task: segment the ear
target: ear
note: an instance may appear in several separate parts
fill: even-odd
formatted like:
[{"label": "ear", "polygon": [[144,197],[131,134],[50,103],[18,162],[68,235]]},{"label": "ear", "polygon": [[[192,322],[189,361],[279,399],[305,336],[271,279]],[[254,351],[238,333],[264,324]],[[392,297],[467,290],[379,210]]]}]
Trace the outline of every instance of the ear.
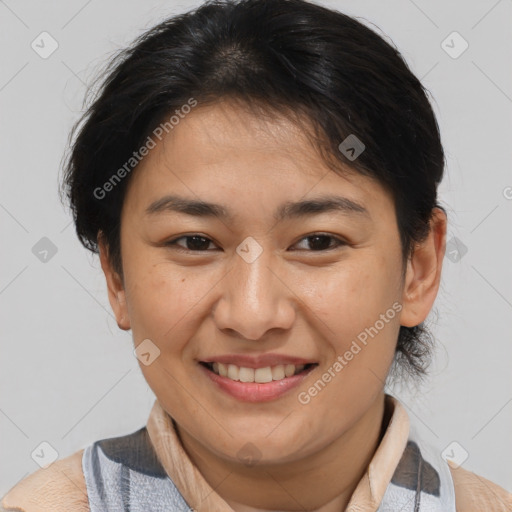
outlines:
[{"label": "ear", "polygon": [[445,212],[438,208],[434,208],[430,224],[430,232],[425,241],[415,246],[414,251],[407,263],[406,273],[402,299],[402,310],[400,320],[400,324],[407,327],[413,327],[423,322],[429,314],[437,295],[440,283],[442,266],[446,248],[446,237],[447,221]]},{"label": "ear", "polygon": [[106,279],[108,292],[109,301],[116,318],[117,323],[120,329],[125,330],[130,330],[130,322],[126,302],[124,286],[121,278],[117,272],[113,269],[109,256],[108,246],[101,231],[98,236],[98,244],[101,266]]}]

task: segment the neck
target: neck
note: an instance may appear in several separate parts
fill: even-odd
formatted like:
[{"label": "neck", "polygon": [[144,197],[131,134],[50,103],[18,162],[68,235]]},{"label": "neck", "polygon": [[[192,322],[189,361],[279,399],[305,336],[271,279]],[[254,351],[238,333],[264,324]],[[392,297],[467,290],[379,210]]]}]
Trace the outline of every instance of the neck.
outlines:
[{"label": "neck", "polygon": [[338,512],[345,509],[357,485],[364,474],[382,438],[389,420],[389,411],[385,411],[385,396],[383,391],[356,424],[318,452],[291,463],[281,464],[259,464],[250,467],[217,457],[176,425],[179,437],[187,454],[213,489],[237,512],[266,512],[270,510],[291,511],[308,510],[316,512]]}]

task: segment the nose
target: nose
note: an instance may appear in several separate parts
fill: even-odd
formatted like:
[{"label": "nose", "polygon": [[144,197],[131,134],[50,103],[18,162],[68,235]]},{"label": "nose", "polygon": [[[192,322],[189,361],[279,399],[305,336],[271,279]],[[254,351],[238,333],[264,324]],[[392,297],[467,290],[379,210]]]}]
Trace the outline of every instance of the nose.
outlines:
[{"label": "nose", "polygon": [[272,266],[272,255],[270,249],[265,249],[255,261],[247,262],[235,252],[233,266],[221,282],[221,295],[214,309],[214,321],[219,329],[234,331],[240,336],[248,340],[261,340],[270,329],[289,329],[295,320],[296,310],[296,297],[289,285],[280,273],[276,265]]}]

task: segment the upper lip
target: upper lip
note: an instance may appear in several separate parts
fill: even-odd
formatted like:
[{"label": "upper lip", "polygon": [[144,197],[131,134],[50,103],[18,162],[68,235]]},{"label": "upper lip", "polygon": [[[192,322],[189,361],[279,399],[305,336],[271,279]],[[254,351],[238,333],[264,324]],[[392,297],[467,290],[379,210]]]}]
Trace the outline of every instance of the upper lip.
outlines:
[{"label": "upper lip", "polygon": [[227,354],[209,357],[201,360],[201,362],[210,363],[214,363],[233,364],[240,367],[255,368],[260,368],[270,366],[293,364],[297,366],[316,363],[316,361],[288,355],[280,354],[267,353],[265,354],[256,355],[238,354]]}]

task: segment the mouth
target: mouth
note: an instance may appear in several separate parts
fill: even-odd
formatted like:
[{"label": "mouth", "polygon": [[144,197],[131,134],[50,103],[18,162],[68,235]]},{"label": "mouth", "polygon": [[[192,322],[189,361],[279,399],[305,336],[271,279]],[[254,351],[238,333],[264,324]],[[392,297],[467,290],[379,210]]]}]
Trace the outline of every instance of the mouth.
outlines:
[{"label": "mouth", "polygon": [[217,376],[223,377],[232,381],[247,383],[265,384],[275,381],[285,381],[293,377],[308,373],[313,367],[318,366],[318,363],[311,363],[295,365],[296,364],[283,364],[256,368],[252,368],[217,362],[211,362],[201,361],[198,363]]}]

